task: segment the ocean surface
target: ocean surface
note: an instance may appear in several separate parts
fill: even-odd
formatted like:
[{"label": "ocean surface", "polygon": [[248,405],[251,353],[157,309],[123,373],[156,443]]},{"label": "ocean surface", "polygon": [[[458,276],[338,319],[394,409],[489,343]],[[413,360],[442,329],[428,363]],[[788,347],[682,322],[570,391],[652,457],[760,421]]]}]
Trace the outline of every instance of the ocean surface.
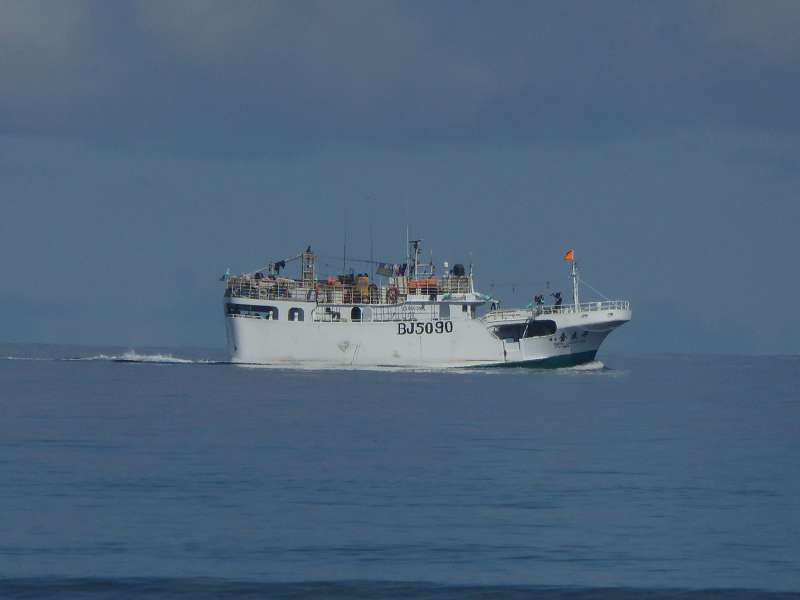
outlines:
[{"label": "ocean surface", "polygon": [[0,598],[153,598],[798,598],[800,590],[800,357],[665,356],[601,356],[586,367],[550,371],[514,370],[440,372],[280,369],[233,366],[214,351],[75,347],[0,344]]}]

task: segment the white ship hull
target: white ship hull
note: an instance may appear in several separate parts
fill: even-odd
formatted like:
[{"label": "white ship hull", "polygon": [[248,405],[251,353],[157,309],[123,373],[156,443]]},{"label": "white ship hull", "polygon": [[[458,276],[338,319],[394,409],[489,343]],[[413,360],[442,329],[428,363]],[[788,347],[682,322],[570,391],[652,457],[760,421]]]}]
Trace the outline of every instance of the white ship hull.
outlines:
[{"label": "white ship hull", "polygon": [[[375,367],[440,368],[513,366],[558,367],[574,365],[592,361],[602,342],[611,331],[632,318],[627,303],[592,303],[578,307],[568,306],[542,314],[526,310],[493,312],[479,319],[459,310],[449,311],[453,318],[442,318],[378,321],[349,319],[346,312],[337,322],[321,320],[317,303],[274,300],[269,304],[277,309],[278,319],[267,319],[246,314],[226,314],[227,349],[231,361],[237,363],[331,367]],[[525,337],[501,339],[496,326],[523,325],[531,319],[555,322],[555,333]],[[284,317],[291,309],[303,310],[304,320],[289,320]],[[239,305],[259,305],[258,300],[236,299]]]}]

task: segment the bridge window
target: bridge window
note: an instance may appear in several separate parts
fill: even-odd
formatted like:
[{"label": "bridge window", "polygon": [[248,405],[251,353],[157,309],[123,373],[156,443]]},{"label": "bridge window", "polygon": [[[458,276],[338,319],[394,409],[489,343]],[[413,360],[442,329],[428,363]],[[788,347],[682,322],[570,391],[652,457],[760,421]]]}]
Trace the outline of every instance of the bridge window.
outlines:
[{"label": "bridge window", "polygon": [[263,318],[269,320],[278,320],[278,309],[273,306],[267,306],[229,303],[226,306],[226,314],[231,315],[239,315]]},{"label": "bridge window", "polygon": [[555,334],[557,328],[555,322],[551,320],[531,320],[528,324],[528,328],[525,337],[537,337]]},{"label": "bridge window", "polygon": [[304,321],[304,309],[294,307],[289,310],[288,317],[289,321]]},{"label": "bridge window", "polygon": [[522,338],[527,338],[551,335],[556,332],[556,325],[554,321],[550,320],[532,320],[527,323],[519,323],[503,325],[499,325],[492,330],[495,336],[502,340],[507,341],[517,342]]},{"label": "bridge window", "polygon": [[521,323],[519,324],[511,324],[496,326],[492,331],[496,337],[504,341],[513,342],[518,342],[523,335],[525,324]]}]

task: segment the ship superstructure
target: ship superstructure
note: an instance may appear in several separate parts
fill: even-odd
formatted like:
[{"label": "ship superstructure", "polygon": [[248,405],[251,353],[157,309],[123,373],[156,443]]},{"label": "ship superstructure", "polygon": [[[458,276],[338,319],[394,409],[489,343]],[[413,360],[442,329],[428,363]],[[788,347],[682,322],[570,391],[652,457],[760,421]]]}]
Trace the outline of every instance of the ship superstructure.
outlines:
[{"label": "ship superstructure", "polygon": [[[476,291],[471,266],[445,264],[439,274],[434,264],[421,262],[421,240],[411,240],[405,263],[375,263],[375,275],[347,273],[319,278],[316,269],[316,257],[311,248],[290,259],[274,261],[262,269],[226,278],[224,302],[228,352],[232,362],[263,364],[350,367],[384,366],[422,368],[518,366],[554,367],[575,365],[592,361],[602,341],[614,329],[632,318],[628,301],[578,302],[579,282],[576,264],[572,259],[573,304],[563,304],[558,294],[555,304],[546,305],[540,295],[525,309],[498,309],[496,300]],[[291,261],[299,264],[298,278],[287,277],[281,273]]]}]

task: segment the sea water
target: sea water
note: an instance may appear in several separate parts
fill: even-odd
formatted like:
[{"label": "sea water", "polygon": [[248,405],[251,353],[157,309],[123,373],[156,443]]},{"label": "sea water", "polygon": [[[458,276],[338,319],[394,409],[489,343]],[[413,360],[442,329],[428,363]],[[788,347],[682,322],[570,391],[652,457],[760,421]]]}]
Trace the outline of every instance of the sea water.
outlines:
[{"label": "sea water", "polygon": [[219,352],[6,345],[0,347],[0,596],[9,597],[286,597],[390,598],[555,597],[796,597],[800,587],[800,357],[671,356],[605,356],[585,367],[550,371],[516,370],[446,372],[256,368],[225,364]]}]

